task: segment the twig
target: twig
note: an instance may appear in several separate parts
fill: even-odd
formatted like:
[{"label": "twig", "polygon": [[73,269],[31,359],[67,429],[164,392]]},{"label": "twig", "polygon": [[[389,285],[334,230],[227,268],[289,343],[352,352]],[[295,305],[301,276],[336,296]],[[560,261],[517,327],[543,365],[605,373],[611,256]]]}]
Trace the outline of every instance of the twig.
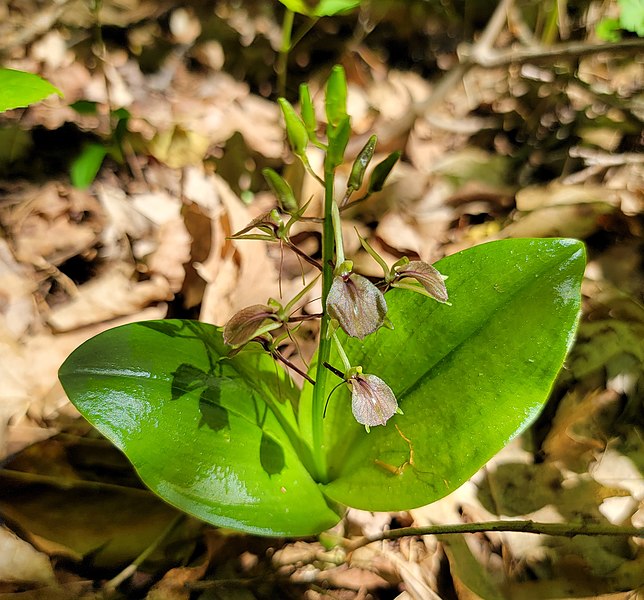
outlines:
[{"label": "twig", "polygon": [[385,540],[391,540],[411,536],[456,534],[486,532],[517,532],[555,536],[572,537],[579,535],[592,536],[620,536],[644,538],[644,528],[598,524],[545,523],[530,521],[492,521],[490,522],[443,525],[434,525],[423,527],[409,527],[392,530],[371,536],[365,536],[348,542],[344,545],[345,551],[350,552],[374,542]]},{"label": "twig", "polygon": [[580,158],[584,159],[587,165],[598,165],[603,167],[618,166],[629,164],[644,164],[644,155],[636,153],[627,153],[615,154],[578,146],[574,146],[569,150],[569,155],[574,158]]},{"label": "twig", "polygon": [[[412,110],[407,113],[407,117],[399,120],[399,124],[391,134],[393,138],[410,130],[417,118],[423,115],[443,100],[447,95],[463,78],[468,71],[477,64],[470,55],[464,59],[457,65],[445,74],[435,87],[430,95],[424,100],[412,104]],[[487,54],[505,25],[507,21],[508,12],[513,4],[514,0],[501,0],[495,10],[478,41],[472,47],[471,55]]]},{"label": "twig", "polygon": [[516,63],[549,61],[553,59],[572,58],[604,52],[616,53],[622,51],[639,51],[644,50],[644,39],[635,38],[613,43],[599,43],[573,42],[552,45],[547,47],[518,47],[495,51],[489,50],[482,52],[476,48],[476,45],[471,47],[471,51],[464,58],[465,63],[474,66],[479,66],[485,68],[495,68]]},{"label": "twig", "polygon": [[443,100],[473,67],[492,68],[527,62],[546,62],[563,58],[571,58],[604,52],[616,53],[622,51],[634,52],[644,49],[644,38],[628,39],[613,43],[598,43],[572,42],[541,47],[537,46],[517,47],[501,50],[494,50],[493,45],[508,20],[508,15],[512,10],[514,0],[501,0],[478,41],[470,46],[462,45],[458,64],[447,72],[436,85],[430,95],[423,100],[413,104],[405,119],[399,120],[398,126],[388,134],[393,138],[409,131],[418,117],[423,116]]},{"label": "twig", "polygon": [[116,588],[134,574],[138,568],[163,542],[185,518],[185,515],[179,513],[153,542],[138,556],[134,560],[134,561],[104,585],[104,591],[108,594],[116,590]]}]

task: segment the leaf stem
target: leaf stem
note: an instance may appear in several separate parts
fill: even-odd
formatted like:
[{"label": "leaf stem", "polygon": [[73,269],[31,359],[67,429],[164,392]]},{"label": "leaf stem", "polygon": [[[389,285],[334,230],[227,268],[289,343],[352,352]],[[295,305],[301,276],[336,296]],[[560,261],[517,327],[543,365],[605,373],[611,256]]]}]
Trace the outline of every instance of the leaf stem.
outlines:
[{"label": "leaf stem", "polygon": [[374,542],[385,540],[391,540],[411,536],[456,534],[486,532],[517,532],[568,537],[573,537],[578,535],[593,536],[622,536],[644,538],[644,528],[606,524],[588,523],[584,524],[562,523],[545,523],[526,520],[519,521],[497,521],[474,523],[439,525],[433,525],[422,527],[409,527],[391,530],[370,536],[364,536],[354,540],[347,541],[344,545],[345,551],[350,552]]},{"label": "leaf stem", "polygon": [[326,380],[328,372],[323,363],[328,362],[331,348],[331,340],[329,334],[329,318],[326,308],[326,299],[333,281],[334,247],[334,231],[332,213],[334,203],[334,169],[325,170],[325,195],[322,252],[323,277],[322,288],[322,301],[323,313],[321,321],[319,344],[317,357],[316,384],[313,391],[312,408],[312,428],[313,454],[319,482],[326,482],[327,478],[326,451],[324,444],[323,419],[325,400]]}]

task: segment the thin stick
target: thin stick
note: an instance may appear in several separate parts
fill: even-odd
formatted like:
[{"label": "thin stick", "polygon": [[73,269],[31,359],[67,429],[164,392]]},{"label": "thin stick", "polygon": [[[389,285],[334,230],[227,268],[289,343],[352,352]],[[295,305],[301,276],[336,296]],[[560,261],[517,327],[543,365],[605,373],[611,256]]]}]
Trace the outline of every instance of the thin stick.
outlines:
[{"label": "thin stick", "polygon": [[284,240],[287,247],[304,260],[316,268],[320,271],[324,271],[322,265],[317,261],[305,253],[298,247],[294,243],[289,240]]},{"label": "thin stick", "polygon": [[159,546],[185,518],[185,514],[178,514],[171,522],[153,542],[129,565],[105,584],[104,591],[109,593],[115,590],[120,585],[135,573],[138,568]]},{"label": "thin stick", "polygon": [[613,43],[600,43],[572,42],[552,45],[547,47],[526,47],[510,48],[505,50],[481,52],[473,52],[467,59],[472,65],[487,68],[494,68],[515,63],[549,61],[553,59],[572,58],[604,52],[615,53],[621,51],[640,51],[644,49],[644,39],[635,38]]},{"label": "thin stick", "polygon": [[347,542],[344,546],[345,550],[350,552],[374,542],[386,540],[392,540],[409,536],[436,535],[488,532],[517,532],[568,537],[574,537],[578,535],[593,536],[620,536],[644,538],[644,528],[591,523],[587,524],[557,523],[544,523],[525,520],[520,521],[496,521],[477,523],[442,525],[434,525],[423,527],[408,527],[387,531],[371,536],[366,536]]}]

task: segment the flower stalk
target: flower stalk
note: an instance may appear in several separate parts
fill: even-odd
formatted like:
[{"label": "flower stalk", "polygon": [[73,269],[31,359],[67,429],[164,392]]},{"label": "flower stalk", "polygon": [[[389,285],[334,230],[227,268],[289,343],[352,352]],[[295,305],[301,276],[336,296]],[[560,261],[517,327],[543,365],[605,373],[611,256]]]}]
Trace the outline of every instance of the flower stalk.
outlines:
[{"label": "flower stalk", "polygon": [[[345,191],[339,200],[334,197],[335,170],[342,164],[351,132],[351,120],[346,111],[347,83],[343,67],[335,66],[327,83],[325,101],[326,123],[326,141],[320,140],[313,102],[307,85],[300,86],[300,114],[284,97],[278,100],[285,123],[287,138],[292,151],[308,172],[325,188],[323,217],[304,217],[308,204],[299,203],[289,183],[273,169],[265,168],[263,174],[277,201],[278,207],[257,218],[231,238],[278,242],[322,272],[322,307],[318,345],[315,379],[288,360],[280,350],[280,346],[291,334],[288,324],[311,319],[311,314],[291,315],[296,303],[315,282],[311,283],[283,308],[276,300],[251,306],[234,315],[224,329],[224,341],[233,347],[231,353],[238,352],[249,342],[257,342],[275,358],[313,385],[311,401],[311,470],[318,483],[329,481],[324,423],[327,403],[327,378],[330,371],[343,380],[334,389],[346,384],[351,391],[352,411],[356,421],[366,427],[384,425],[397,413],[402,414],[392,389],[376,374],[364,373],[361,365],[352,366],[336,330],[340,327],[347,335],[361,340],[377,331],[381,326],[393,327],[387,316],[388,306],[383,293],[392,287],[412,290],[446,303],[447,294],[442,275],[429,264],[403,258],[390,267],[358,233],[362,246],[383,269],[383,279],[374,282],[354,271],[354,262],[345,256],[341,212],[381,190],[400,156],[400,152],[393,152],[371,170],[364,195],[350,203],[351,196],[362,187],[376,149],[377,137],[372,135],[354,159]],[[291,226],[302,220],[322,222],[322,258],[320,263],[302,251],[289,237]],[[307,153],[310,144],[325,151],[323,179],[312,170]],[[329,363],[333,343],[344,368],[344,373]],[[287,19],[285,30],[289,35],[292,24]]]}]

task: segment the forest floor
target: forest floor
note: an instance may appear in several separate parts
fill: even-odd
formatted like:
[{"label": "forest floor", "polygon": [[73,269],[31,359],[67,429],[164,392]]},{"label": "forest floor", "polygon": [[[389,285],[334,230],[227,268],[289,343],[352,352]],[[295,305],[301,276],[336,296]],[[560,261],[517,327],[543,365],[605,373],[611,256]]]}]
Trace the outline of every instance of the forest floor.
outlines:
[{"label": "forest floor", "polygon": [[[518,532],[416,537],[372,544],[344,557],[314,540],[263,539],[216,529],[180,515],[143,488],[125,459],[79,417],[56,378],[59,366],[74,348],[99,332],[123,323],[168,317],[193,318],[220,325],[241,308],[283,293],[286,298],[299,286],[302,265],[274,246],[227,238],[276,203],[260,176],[263,166],[285,171],[301,198],[311,199],[310,215],[320,211],[322,190],[289,156],[278,109],[275,70],[283,14],[277,3],[196,2],[188,10],[173,0],[104,0],[98,17],[83,2],[26,0],[0,6],[0,53],[4,66],[40,73],[65,94],[0,116],[0,516],[0,598],[204,598],[447,599],[644,598],[644,547],[641,540],[618,537],[551,537]],[[318,20],[291,53],[286,93],[295,103],[298,83],[308,80],[316,98],[332,64],[341,63],[347,72],[353,135],[343,172],[372,132],[378,135],[381,156],[400,148],[404,154],[384,190],[347,214],[347,251],[363,274],[378,276],[377,266],[360,247],[354,228],[391,264],[405,255],[431,262],[473,245],[509,237],[572,237],[586,242],[589,261],[583,285],[583,314],[577,340],[540,419],[456,492],[429,506],[397,515],[349,510],[335,534],[354,538],[397,526],[485,521],[501,518],[644,525],[644,241],[644,155],[641,150],[644,107],[641,40],[632,36],[610,45],[595,37],[597,23],[617,7],[607,2],[577,2],[560,20],[554,38],[540,19],[505,0],[499,21],[487,7],[461,17],[445,2],[441,11],[424,2],[390,3],[389,9]],[[293,238],[310,255],[320,256],[320,225],[300,222]],[[91,152],[106,156],[94,178]],[[72,187],[71,170],[88,184]],[[300,351],[306,356],[314,347],[303,340]],[[295,27],[309,27],[299,16]]]}]

